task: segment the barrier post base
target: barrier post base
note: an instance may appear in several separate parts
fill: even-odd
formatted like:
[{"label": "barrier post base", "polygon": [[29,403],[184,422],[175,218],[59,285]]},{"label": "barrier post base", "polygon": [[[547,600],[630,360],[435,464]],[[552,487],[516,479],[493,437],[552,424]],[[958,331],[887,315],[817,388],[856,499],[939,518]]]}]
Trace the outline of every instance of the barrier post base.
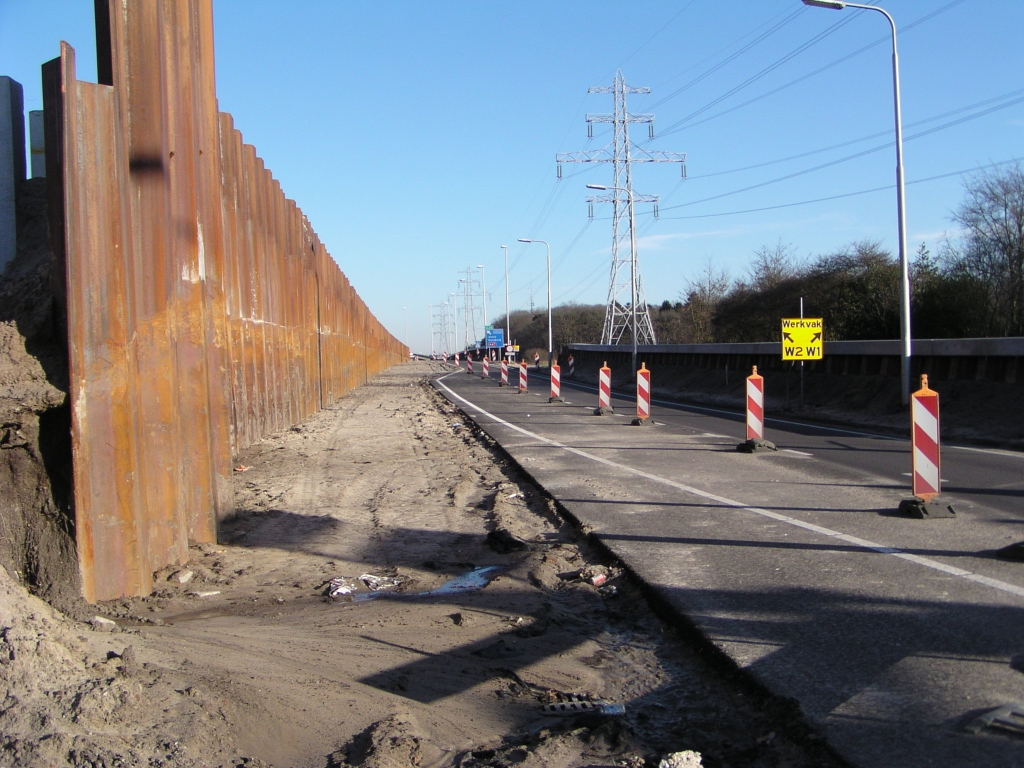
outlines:
[{"label": "barrier post base", "polygon": [[936,499],[926,502],[916,497],[911,499],[905,499],[900,502],[898,510],[904,516],[916,519],[929,519],[956,518],[956,512],[952,506]]},{"label": "barrier post base", "polygon": [[594,410],[593,415],[598,416],[610,415],[614,415],[614,409],[611,407],[603,408],[605,407],[599,407]]},{"label": "barrier post base", "polygon": [[749,439],[737,445],[737,451],[744,453],[753,453],[767,451],[776,451],[778,450],[774,443],[763,439],[756,438]]},{"label": "barrier post base", "polygon": [[643,418],[645,419],[638,418],[634,418],[631,423],[632,426],[653,426],[653,420],[650,418]]},{"label": "barrier post base", "polygon": [[549,397],[548,402],[551,403],[560,403],[564,402],[562,398],[560,397]]}]

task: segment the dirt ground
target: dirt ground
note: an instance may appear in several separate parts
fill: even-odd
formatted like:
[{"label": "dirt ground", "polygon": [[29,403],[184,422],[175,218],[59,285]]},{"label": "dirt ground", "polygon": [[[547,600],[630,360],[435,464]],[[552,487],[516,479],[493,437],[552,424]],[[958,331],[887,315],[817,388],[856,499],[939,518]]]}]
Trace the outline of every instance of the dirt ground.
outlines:
[{"label": "dirt ground", "polygon": [[103,603],[91,625],[67,619],[0,571],[0,675],[9,692],[0,707],[0,766],[365,766],[369,768],[521,766],[564,768],[671,765],[828,767],[840,765],[790,703],[766,698],[737,675],[708,662],[700,649],[653,616],[635,585],[597,554],[539,490],[427,382],[433,362],[395,367],[305,423],[259,444],[238,459],[235,477],[238,514],[223,525],[221,545],[194,548],[188,565],[159,573],[161,586],[152,597]]}]

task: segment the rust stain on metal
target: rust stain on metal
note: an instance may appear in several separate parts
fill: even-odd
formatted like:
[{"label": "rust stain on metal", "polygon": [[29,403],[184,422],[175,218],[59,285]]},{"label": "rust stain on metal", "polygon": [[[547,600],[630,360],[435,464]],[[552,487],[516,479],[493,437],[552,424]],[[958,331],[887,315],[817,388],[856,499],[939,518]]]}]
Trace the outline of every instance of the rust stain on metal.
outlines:
[{"label": "rust stain on metal", "polygon": [[59,151],[48,153],[53,250],[64,278],[53,281],[57,303],[66,307],[71,386],[76,529],[84,595],[90,602],[151,592],[153,571],[188,558],[188,541],[215,541],[218,521],[231,513],[231,458],[250,444],[325,407],[384,368],[406,359],[409,351],[370,314],[304,216],[215,101],[211,0],[97,0],[100,85],[77,81],[73,48],[63,43],[60,58],[43,66],[47,141]]}]

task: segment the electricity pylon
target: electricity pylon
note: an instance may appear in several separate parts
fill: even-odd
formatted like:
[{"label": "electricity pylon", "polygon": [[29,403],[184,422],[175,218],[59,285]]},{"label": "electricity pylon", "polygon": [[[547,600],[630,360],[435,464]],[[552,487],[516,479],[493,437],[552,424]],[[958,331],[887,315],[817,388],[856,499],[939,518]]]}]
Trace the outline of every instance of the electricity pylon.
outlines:
[{"label": "electricity pylon", "polygon": [[[588,93],[612,93],[614,100],[613,114],[587,114],[588,136],[593,136],[593,123],[611,123],[613,127],[613,142],[600,150],[556,154],[558,175],[561,179],[561,163],[611,163],[613,167],[613,184],[609,185],[609,194],[588,198],[591,218],[593,214],[593,203],[613,203],[612,228],[611,271],[605,319],[601,344],[620,344],[627,332],[632,335],[631,318],[636,311],[637,344],[656,344],[656,339],[644,292],[635,241],[631,234],[635,229],[634,202],[652,202],[657,217],[658,196],[633,194],[631,163],[680,163],[684,179],[686,154],[644,149],[629,140],[628,125],[632,123],[648,123],[649,135],[652,139],[654,116],[649,114],[632,115],[627,111],[626,94],[650,94],[650,88],[627,86],[621,71],[617,71],[612,86],[588,88]],[[636,295],[636,307],[630,299]]]}]

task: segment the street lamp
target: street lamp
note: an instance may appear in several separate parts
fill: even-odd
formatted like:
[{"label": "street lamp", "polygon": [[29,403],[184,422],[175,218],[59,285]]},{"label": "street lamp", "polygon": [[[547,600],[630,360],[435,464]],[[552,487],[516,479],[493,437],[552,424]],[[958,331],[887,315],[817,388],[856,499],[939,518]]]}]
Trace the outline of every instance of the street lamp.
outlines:
[{"label": "street lamp", "polygon": [[535,240],[519,238],[518,241],[524,243],[542,243],[546,246],[547,260],[547,293],[548,315],[548,365],[550,370],[553,359],[552,325],[551,286],[551,271],[550,248],[548,243],[543,240]]},{"label": "street lamp", "polygon": [[894,19],[887,11],[878,6],[847,2],[840,0],[802,0],[805,5],[836,10],[851,8],[876,11],[884,15],[888,21],[892,31],[892,55],[896,150],[897,204],[898,222],[898,244],[900,268],[900,315],[901,337],[901,397],[904,405],[909,404],[910,380],[911,339],[909,270],[906,241],[905,198],[903,163],[902,158],[902,126],[896,27]]},{"label": "street lamp", "polygon": [[458,339],[458,331],[457,314],[458,310],[456,296],[457,298],[457,293],[448,293],[451,298],[452,312],[452,328],[454,333],[453,346],[452,350],[453,355],[458,352],[459,348]]},{"label": "street lamp", "polygon": [[[508,276],[508,258],[507,260],[508,249],[508,245],[501,245],[504,255],[505,277],[506,318],[506,337],[504,341],[506,345],[511,345],[510,324],[509,291]],[[504,349],[501,354],[504,356]]]},{"label": "street lamp", "polygon": [[637,366],[637,306],[636,283],[636,241],[635,234],[634,201],[632,188],[587,184],[586,187],[593,190],[604,191],[610,190],[626,192],[629,197],[631,250],[631,314],[632,336],[632,375],[636,376]]},{"label": "street lamp", "polygon": [[435,360],[434,334],[433,325],[433,304],[428,304],[430,337],[431,351],[431,360]]},{"label": "street lamp", "polygon": [[481,287],[482,293],[484,337],[483,336],[484,348],[484,354],[486,354],[487,343],[486,338],[487,317],[486,294],[486,289],[484,265],[477,265],[481,273]]},{"label": "street lamp", "polygon": [[405,345],[408,349],[409,346],[408,341],[408,317],[407,308],[403,306],[404,318],[404,333]]}]

